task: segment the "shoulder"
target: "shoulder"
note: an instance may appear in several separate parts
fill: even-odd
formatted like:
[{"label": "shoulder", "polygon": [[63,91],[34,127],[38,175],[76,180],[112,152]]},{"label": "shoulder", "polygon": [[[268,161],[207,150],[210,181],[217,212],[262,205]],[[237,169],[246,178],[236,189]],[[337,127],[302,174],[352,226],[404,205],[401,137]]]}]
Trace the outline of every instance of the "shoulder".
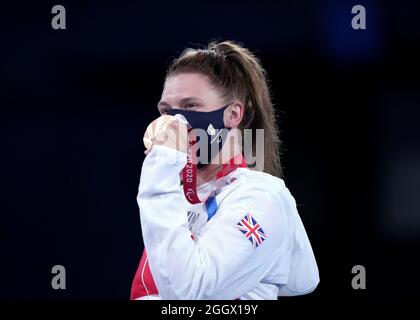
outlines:
[{"label": "shoulder", "polygon": [[245,201],[271,204],[280,207],[284,205],[295,205],[295,201],[288,188],[287,188],[283,179],[273,176],[267,173],[244,168],[239,168],[230,176],[230,197],[235,198],[240,198]]},{"label": "shoulder", "polygon": [[230,184],[227,186],[226,195],[221,203],[221,207],[242,210],[243,215],[250,213],[255,220],[263,225],[267,230],[287,238],[289,237],[294,225],[294,216],[296,209],[295,201],[286,186],[283,180],[279,178],[266,173],[252,170],[239,168],[229,176]]}]

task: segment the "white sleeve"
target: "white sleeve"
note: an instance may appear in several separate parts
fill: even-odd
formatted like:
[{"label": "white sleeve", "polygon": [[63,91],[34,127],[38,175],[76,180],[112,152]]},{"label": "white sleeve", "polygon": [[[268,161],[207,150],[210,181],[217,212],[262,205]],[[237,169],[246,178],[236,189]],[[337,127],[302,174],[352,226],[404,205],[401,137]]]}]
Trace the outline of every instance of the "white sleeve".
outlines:
[{"label": "white sleeve", "polygon": [[[179,185],[179,174],[186,163],[186,154],[163,146],[154,146],[144,161],[137,200],[139,204],[144,244],[148,255],[150,268],[160,295],[163,299],[235,299],[251,290],[263,279],[281,251],[284,250],[286,234],[281,231],[287,223],[285,216],[277,213],[281,210],[277,201],[275,205],[271,196],[257,189],[251,194],[246,192],[242,195],[235,196],[233,201],[220,204],[217,214],[195,236],[195,241],[191,237],[186,212],[188,204]],[[255,248],[252,243],[238,228],[237,224],[248,212],[252,213],[252,217],[260,224],[267,239]]]}]

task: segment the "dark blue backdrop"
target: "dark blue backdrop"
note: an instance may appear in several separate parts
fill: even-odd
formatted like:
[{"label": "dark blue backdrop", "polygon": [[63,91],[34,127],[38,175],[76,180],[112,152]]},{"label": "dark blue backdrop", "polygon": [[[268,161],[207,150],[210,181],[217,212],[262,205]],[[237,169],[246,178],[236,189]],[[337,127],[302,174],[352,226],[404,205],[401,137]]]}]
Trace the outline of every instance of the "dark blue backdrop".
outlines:
[{"label": "dark blue backdrop", "polygon": [[[307,300],[403,298],[418,295],[420,261],[418,256],[420,237],[420,162],[419,133],[420,103],[418,58],[420,54],[417,12],[420,8],[412,2],[370,1],[298,1],[238,1],[162,2],[84,1],[2,4],[1,25],[0,175],[1,179],[0,226],[0,298],[97,299],[128,299],[132,280],[143,248],[136,196],[143,155],[142,137],[147,124],[158,115],[156,110],[168,61],[189,44],[204,44],[214,38],[240,41],[256,52],[267,69],[279,118],[286,183],[295,197],[319,264],[321,284],[314,294],[299,299]],[[351,267],[357,264],[365,265],[367,272],[367,291],[354,291],[351,286]],[[362,3],[367,9],[367,29],[356,31],[351,28],[351,7]],[[51,267],[58,264],[65,265],[67,272],[67,290],[51,289]],[[63,4],[67,11],[67,30],[52,30],[51,9],[54,4]]]}]

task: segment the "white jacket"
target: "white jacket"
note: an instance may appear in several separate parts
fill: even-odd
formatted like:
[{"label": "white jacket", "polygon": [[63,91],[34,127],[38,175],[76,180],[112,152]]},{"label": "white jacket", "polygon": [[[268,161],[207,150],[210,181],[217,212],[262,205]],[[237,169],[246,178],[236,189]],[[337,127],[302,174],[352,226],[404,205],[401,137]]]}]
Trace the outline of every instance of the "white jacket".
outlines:
[{"label": "white jacket", "polygon": [[[184,197],[179,175],[186,163],[186,154],[157,144],[146,157],[143,164],[137,200],[139,207],[144,245],[147,252],[150,269],[161,299],[275,299],[279,296],[301,295],[312,292],[319,283],[318,269],[310,243],[301,220],[298,214],[295,201],[282,180],[268,174],[244,168],[239,168],[213,183],[208,183],[199,188],[199,192],[204,195],[212,188],[217,204],[216,214],[208,221],[206,208],[204,204],[191,205]],[[240,223],[249,213],[254,228],[259,224],[258,235],[241,231]]]}]

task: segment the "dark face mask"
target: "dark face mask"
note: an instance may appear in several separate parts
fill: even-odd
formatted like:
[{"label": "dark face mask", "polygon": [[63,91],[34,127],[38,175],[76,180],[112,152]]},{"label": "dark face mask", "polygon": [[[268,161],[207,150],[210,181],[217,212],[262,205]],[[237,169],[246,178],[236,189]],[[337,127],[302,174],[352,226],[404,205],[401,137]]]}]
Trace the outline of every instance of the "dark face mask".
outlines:
[{"label": "dark face mask", "polygon": [[[198,134],[196,138],[199,148],[197,152],[197,159],[199,159],[197,167],[201,168],[210,163],[211,159],[215,157],[219,153],[222,148],[230,129],[226,128],[223,120],[224,112],[230,104],[229,104],[221,108],[213,111],[207,112],[194,111],[182,109],[171,109],[167,111],[167,114],[172,116],[179,114],[185,117],[192,129],[201,129],[207,133],[207,144],[203,144],[206,141],[199,143],[200,137]],[[207,148],[207,159],[201,159],[200,155],[202,148]]]}]

